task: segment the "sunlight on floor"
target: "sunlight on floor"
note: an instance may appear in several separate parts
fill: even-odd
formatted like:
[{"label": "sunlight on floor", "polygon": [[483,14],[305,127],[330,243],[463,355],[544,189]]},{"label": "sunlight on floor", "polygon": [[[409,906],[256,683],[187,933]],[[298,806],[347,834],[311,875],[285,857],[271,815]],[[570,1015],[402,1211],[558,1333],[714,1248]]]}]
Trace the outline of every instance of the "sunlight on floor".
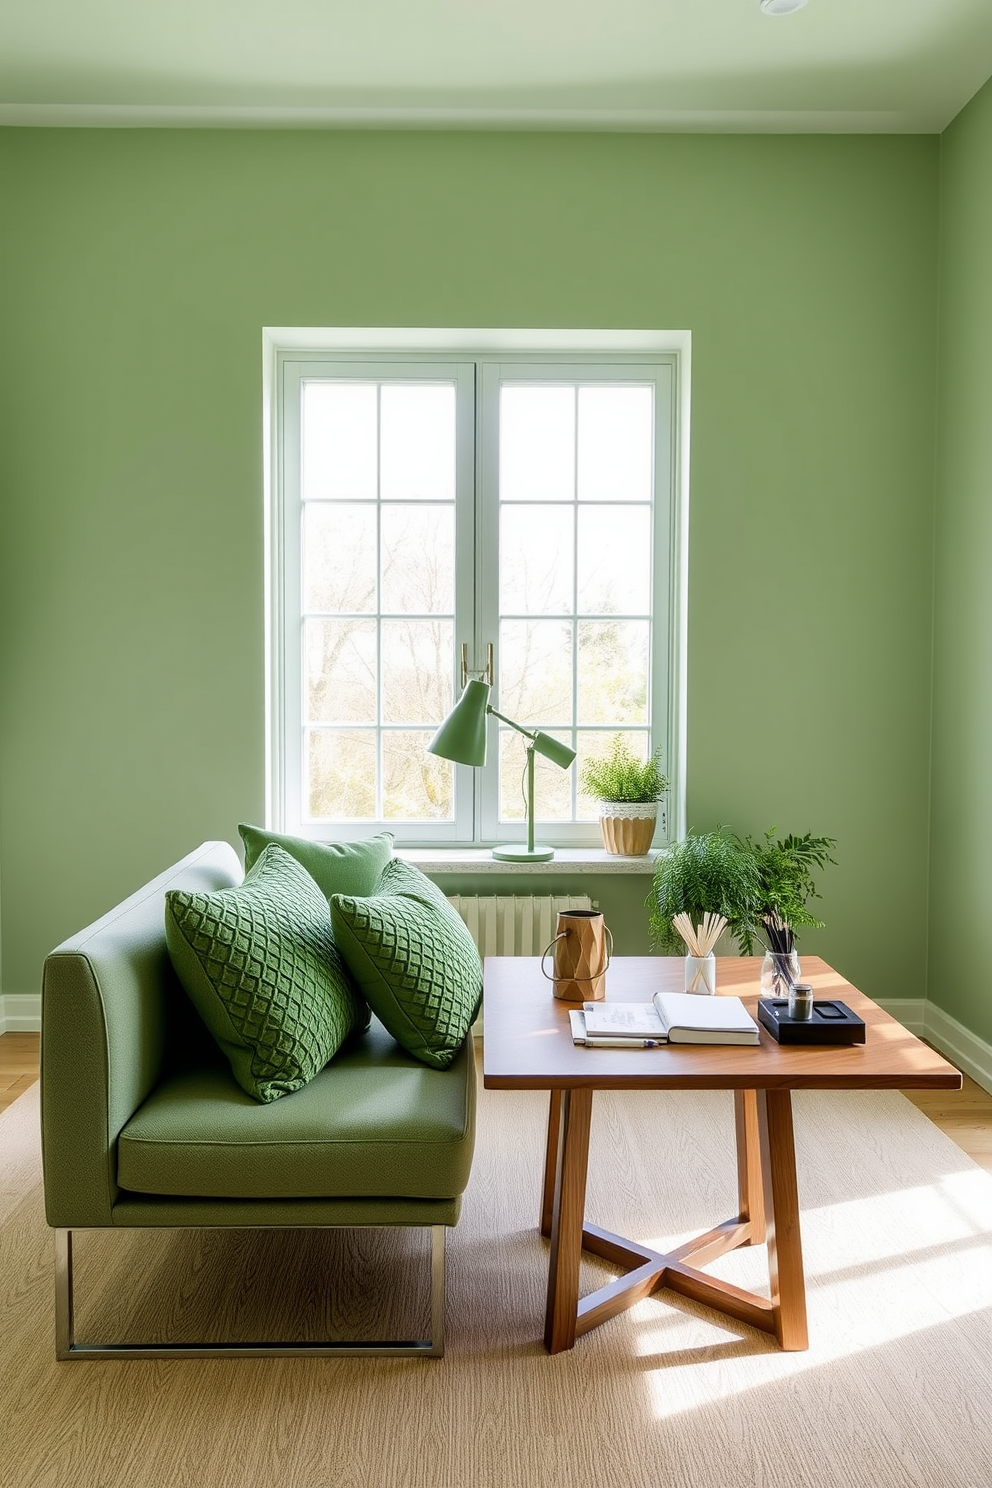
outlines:
[{"label": "sunlight on floor", "polygon": [[[802,1226],[811,1348],[801,1353],[782,1353],[772,1339],[763,1340],[700,1309],[691,1311],[671,1293],[661,1292],[631,1310],[638,1354],[646,1362],[657,1355],[657,1366],[645,1371],[655,1417],[678,1415],[690,1404],[678,1386],[679,1375],[692,1376],[692,1406],[727,1397],[883,1345],[992,1306],[992,1184],[984,1172],[973,1170],[947,1175],[934,1184],[803,1211]],[[733,1252],[705,1270],[767,1296],[768,1292],[764,1247]],[[664,1252],[688,1237],[669,1235],[646,1242]],[[746,1379],[735,1363],[746,1359]]]}]

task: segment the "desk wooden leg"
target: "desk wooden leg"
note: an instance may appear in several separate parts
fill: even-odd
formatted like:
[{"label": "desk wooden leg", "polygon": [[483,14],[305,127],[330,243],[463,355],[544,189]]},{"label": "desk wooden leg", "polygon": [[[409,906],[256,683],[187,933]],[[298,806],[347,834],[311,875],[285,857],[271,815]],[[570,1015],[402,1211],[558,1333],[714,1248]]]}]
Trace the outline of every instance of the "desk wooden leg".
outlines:
[{"label": "desk wooden leg", "polygon": [[553,1088],[550,1092],[549,1110],[540,1222],[540,1232],[546,1239],[551,1235],[560,1129],[562,1090]]},{"label": "desk wooden leg", "polygon": [[761,1149],[757,1110],[757,1093],[753,1090],[739,1090],[734,1092],[739,1204],[740,1217],[749,1221],[750,1231],[748,1243],[756,1246],[765,1242],[766,1228],[761,1166]]},{"label": "desk wooden leg", "polygon": [[755,1092],[766,1219],[770,1289],[776,1336],[783,1350],[798,1351],[808,1348],[805,1290],[800,1231],[798,1191],[795,1161],[794,1134],[790,1090],[771,1090]]},{"label": "desk wooden leg", "polygon": [[554,1354],[571,1348],[575,1343],[578,1307],[579,1268],[582,1249],[586,1182],[593,1092],[587,1088],[566,1089],[560,1093],[560,1115],[552,1222],[545,1334],[545,1345],[549,1353]]}]

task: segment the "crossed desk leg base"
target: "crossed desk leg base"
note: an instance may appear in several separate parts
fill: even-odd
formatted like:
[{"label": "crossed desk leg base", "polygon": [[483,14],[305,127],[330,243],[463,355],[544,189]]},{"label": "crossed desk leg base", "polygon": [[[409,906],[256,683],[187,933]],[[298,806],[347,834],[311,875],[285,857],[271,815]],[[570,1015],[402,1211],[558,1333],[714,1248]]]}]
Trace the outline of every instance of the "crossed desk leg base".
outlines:
[{"label": "crossed desk leg base", "polygon": [[[576,1339],[653,1292],[666,1288],[774,1335],[784,1350],[799,1351],[808,1346],[791,1100],[789,1090],[734,1092],[740,1214],[666,1255],[585,1222],[584,1211],[593,1090],[585,1087],[551,1091],[541,1223],[541,1231],[551,1242],[544,1345],[552,1355],[572,1347]],[[771,1298],[760,1297],[704,1273],[698,1267],[741,1245],[767,1243]],[[578,1293],[580,1260],[583,1249],[627,1270],[625,1274],[580,1300]]]}]

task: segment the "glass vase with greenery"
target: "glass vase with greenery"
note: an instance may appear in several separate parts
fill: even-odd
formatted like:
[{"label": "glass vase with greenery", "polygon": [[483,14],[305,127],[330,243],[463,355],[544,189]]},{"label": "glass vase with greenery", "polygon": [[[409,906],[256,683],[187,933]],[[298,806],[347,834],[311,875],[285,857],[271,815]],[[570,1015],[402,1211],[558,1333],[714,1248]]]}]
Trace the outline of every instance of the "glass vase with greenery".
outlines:
[{"label": "glass vase with greenery", "polygon": [[807,834],[801,837],[791,834],[779,839],[775,837],[776,828],[772,828],[757,840],[747,837],[735,839],[740,847],[752,857],[760,882],[760,902],[756,921],[742,935],[740,941],[743,954],[752,954],[754,938],[767,935],[769,949],[774,952],[790,953],[795,949],[796,930],[803,928],[822,928],[824,922],[811,913],[808,906],[811,899],[819,897],[814,878],[815,871],[835,862],[829,851],[836,846],[835,839]]},{"label": "glass vase with greenery", "polygon": [[771,996],[785,996],[801,975],[796,949],[796,931],[801,928],[822,928],[823,922],[809,910],[809,901],[818,896],[814,872],[835,861],[830,855],[835,839],[810,834],[775,837],[776,828],[771,828],[762,839],[738,838],[739,845],[753,858],[760,882],[760,905],[756,923],[742,932],[740,943],[744,954],[751,954],[755,937],[767,941],[767,948],[761,986]]}]

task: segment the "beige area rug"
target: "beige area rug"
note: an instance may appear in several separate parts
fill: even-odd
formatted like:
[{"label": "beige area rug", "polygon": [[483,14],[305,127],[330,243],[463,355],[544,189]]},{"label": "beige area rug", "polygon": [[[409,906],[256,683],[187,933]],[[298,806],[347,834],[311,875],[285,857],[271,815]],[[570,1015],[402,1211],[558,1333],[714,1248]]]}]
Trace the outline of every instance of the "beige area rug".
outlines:
[{"label": "beige area rug", "polygon": [[[812,1347],[804,1354],[782,1354],[768,1338],[667,1294],[648,1299],[553,1359],[540,1346],[548,1250],[534,1230],[547,1100],[541,1095],[483,1092],[477,1159],[462,1218],[448,1246],[448,1353],[442,1360],[53,1361],[52,1240],[43,1219],[35,1088],[0,1118],[0,1481],[2,1488],[427,1488],[557,1488],[737,1488],[988,1488],[992,1480],[992,1180],[897,1093],[803,1094],[795,1100]],[[410,1331],[422,1323],[428,1276],[423,1235],[149,1235],[82,1235],[78,1241],[79,1337],[236,1331],[244,1338],[382,1326]],[[663,1249],[735,1212],[731,1097],[721,1094],[596,1096],[588,1210],[590,1219]],[[765,1281],[763,1249],[723,1257],[720,1272],[748,1286]],[[589,1266],[588,1290],[609,1273]]]}]

